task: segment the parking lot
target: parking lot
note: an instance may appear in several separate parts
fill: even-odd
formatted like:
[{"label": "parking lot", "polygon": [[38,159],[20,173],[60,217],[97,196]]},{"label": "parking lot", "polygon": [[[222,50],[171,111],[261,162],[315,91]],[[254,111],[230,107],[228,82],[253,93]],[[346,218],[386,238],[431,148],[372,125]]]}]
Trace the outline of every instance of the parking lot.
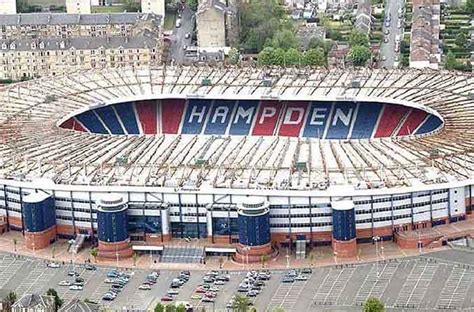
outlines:
[{"label": "parking lot", "polygon": [[[207,311],[224,311],[235,294],[247,295],[259,311],[266,311],[276,308],[282,308],[286,311],[299,311],[359,310],[363,302],[369,297],[380,297],[390,311],[440,310],[450,309],[461,310],[474,306],[470,295],[474,290],[474,268],[470,263],[472,255],[461,254],[457,251],[451,251],[459,257],[453,257],[447,252],[420,257],[371,263],[315,268],[310,271],[294,270],[272,270],[268,277],[257,272],[192,271],[188,273],[184,271],[161,270],[158,277],[152,282],[149,277],[152,270],[129,270],[120,272],[120,276],[128,276],[113,300],[107,301],[103,300],[104,294],[110,291],[112,283],[105,282],[113,269],[97,266],[95,270],[88,270],[82,265],[63,264],[58,268],[49,268],[46,261],[23,258],[16,258],[9,255],[0,255],[0,293],[3,297],[8,291],[13,290],[19,295],[32,292],[43,293],[49,288],[55,288],[61,298],[67,301],[73,298],[90,299],[114,310],[130,309],[139,310],[146,309],[153,302],[188,302],[196,308],[205,307]],[[76,280],[76,276],[68,276],[69,271],[75,271],[79,280],[83,280],[83,290],[74,290],[67,286],[58,286],[60,282]],[[118,274],[113,280],[121,279]]]}]

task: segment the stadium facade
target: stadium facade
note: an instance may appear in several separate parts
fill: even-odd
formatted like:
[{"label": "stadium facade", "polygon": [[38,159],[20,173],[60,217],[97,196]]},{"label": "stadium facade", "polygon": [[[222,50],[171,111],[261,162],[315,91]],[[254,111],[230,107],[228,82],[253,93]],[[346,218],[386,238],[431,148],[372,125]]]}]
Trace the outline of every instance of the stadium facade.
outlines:
[{"label": "stadium facade", "polygon": [[[29,247],[45,246],[57,237],[73,237],[80,232],[98,241],[100,255],[112,257],[119,251],[122,256],[131,256],[131,244],[162,245],[174,238],[199,238],[215,246],[236,245],[238,260],[258,261],[263,254],[273,255],[275,246],[288,246],[300,240],[313,244],[332,244],[337,256],[355,256],[358,242],[370,242],[373,238],[396,239],[395,233],[460,221],[471,215],[473,184],[471,147],[474,140],[470,124],[474,115],[473,76],[436,71],[406,71],[364,70],[355,72],[302,70],[174,67],[157,67],[144,70],[129,69],[84,72],[8,86],[0,90],[3,146],[1,155],[0,210],[10,228],[24,231]],[[56,214],[51,224],[51,211]]]}]

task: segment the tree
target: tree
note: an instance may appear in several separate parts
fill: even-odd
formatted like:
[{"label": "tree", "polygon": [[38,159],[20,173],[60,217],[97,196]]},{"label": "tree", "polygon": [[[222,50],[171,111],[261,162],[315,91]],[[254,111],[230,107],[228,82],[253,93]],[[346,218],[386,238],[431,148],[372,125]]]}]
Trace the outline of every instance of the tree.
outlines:
[{"label": "tree", "polygon": [[326,65],[327,61],[327,57],[324,52],[321,48],[317,48],[313,49],[310,49],[304,52],[304,61],[305,65],[316,66],[322,66]]},{"label": "tree", "polygon": [[466,12],[467,10],[470,14],[474,14],[474,0],[467,0],[465,6]]},{"label": "tree", "polygon": [[47,290],[46,295],[54,297],[55,311],[59,311],[57,310],[63,305],[63,301],[59,296],[56,290],[52,288],[51,288]]},{"label": "tree", "polygon": [[288,26],[285,22],[285,12],[276,0],[261,0],[259,1],[238,1],[238,18],[240,27],[239,38],[240,47],[247,52],[258,53],[263,49],[266,41],[273,38],[277,32]]},{"label": "tree", "polygon": [[449,50],[446,56],[445,65],[445,69],[455,69],[458,65],[458,61],[457,61],[455,56],[453,52]]},{"label": "tree", "polygon": [[335,41],[342,41],[343,37],[342,33],[340,31],[331,29],[332,28],[328,28],[326,31],[326,37]]},{"label": "tree", "polygon": [[308,50],[311,49],[317,49],[319,48],[323,50],[326,55],[328,54],[331,49],[333,45],[333,42],[330,40],[325,40],[318,37],[312,37],[309,42],[308,46]]},{"label": "tree", "polygon": [[285,53],[285,64],[286,66],[291,65],[301,65],[302,63],[302,56],[301,52],[300,52],[294,48],[289,48]]},{"label": "tree", "polygon": [[16,292],[10,291],[7,295],[2,301],[3,310],[1,311],[10,312],[11,310],[12,305],[16,302],[17,298]]},{"label": "tree", "polygon": [[258,64],[261,66],[265,66],[272,65],[274,62],[274,57],[275,49],[271,47],[265,47],[258,55]]},{"label": "tree", "polygon": [[240,63],[240,52],[235,48],[231,48],[228,55],[228,59],[230,64],[235,65]]},{"label": "tree", "polygon": [[98,253],[98,249],[95,247],[94,247],[90,249],[90,254],[94,259],[95,262],[97,262]]},{"label": "tree", "polygon": [[165,312],[165,308],[164,305],[159,302],[160,303],[157,303],[154,309],[154,312]]},{"label": "tree", "polygon": [[357,31],[352,31],[349,35],[348,41],[350,46],[353,47],[358,46],[362,46],[369,47],[369,38],[368,34],[363,32]]},{"label": "tree", "polygon": [[457,34],[454,42],[457,46],[462,48],[466,47],[468,43],[468,39],[466,34],[463,32],[461,32]]},{"label": "tree", "polygon": [[186,312],[186,308],[184,304],[180,304],[177,306],[176,307],[175,311],[178,312]]},{"label": "tree", "polygon": [[247,312],[248,310],[249,305],[250,301],[248,297],[240,295],[236,295],[232,307],[234,312]]},{"label": "tree", "polygon": [[273,57],[273,65],[286,66],[286,52],[282,48],[278,48],[274,50]]},{"label": "tree", "polygon": [[381,312],[385,311],[384,306],[384,304],[378,299],[373,297],[369,297],[364,303],[363,310],[363,312]]},{"label": "tree", "polygon": [[187,4],[189,8],[193,11],[197,11],[198,7],[198,0],[187,0]]},{"label": "tree", "polygon": [[279,307],[272,309],[271,312],[285,312],[285,310],[283,308]]},{"label": "tree", "polygon": [[169,304],[165,306],[165,312],[176,312],[176,306],[173,304]]},{"label": "tree", "polygon": [[354,66],[365,66],[370,58],[371,58],[371,52],[368,47],[362,46],[356,46],[352,47],[349,53],[349,57],[352,62]]},{"label": "tree", "polygon": [[288,29],[284,29],[276,33],[271,42],[271,45],[275,48],[281,48],[285,50],[298,47],[298,42],[293,31]]},{"label": "tree", "polygon": [[124,10],[128,12],[139,12],[140,10],[140,4],[134,0],[125,0],[123,6],[124,6]]}]

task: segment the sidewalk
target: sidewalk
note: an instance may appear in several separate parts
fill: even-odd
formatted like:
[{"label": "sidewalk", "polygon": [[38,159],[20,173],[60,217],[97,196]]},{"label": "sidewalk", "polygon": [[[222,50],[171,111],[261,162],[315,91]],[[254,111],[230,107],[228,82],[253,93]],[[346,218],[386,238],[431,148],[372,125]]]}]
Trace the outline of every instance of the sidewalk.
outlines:
[{"label": "sidewalk", "polygon": [[[48,248],[40,250],[34,251],[26,249],[23,237],[20,232],[14,231],[10,231],[0,236],[0,252],[15,253],[26,257],[39,258],[53,261],[83,263],[88,260],[101,266],[124,267],[130,268],[135,267],[145,269],[161,269],[178,270],[182,269],[195,270],[207,270],[214,269],[237,270],[258,269],[262,267],[261,263],[242,264],[234,262],[226,257],[207,257],[206,264],[180,263],[161,263],[157,256],[141,255],[137,258],[135,265],[133,258],[118,261],[97,259],[96,263],[90,253],[90,247],[85,248],[75,255],[68,253],[68,245],[67,240],[59,240]],[[354,259],[336,258],[333,254],[331,246],[322,246],[314,247],[307,255],[306,259],[297,259],[293,256],[287,258],[285,249],[281,249],[277,258],[270,260],[264,267],[271,269],[279,269],[307,267],[319,267],[335,265],[369,262],[373,262],[377,261],[376,250],[375,245],[369,244],[359,244],[359,257]],[[379,254],[378,260],[392,259],[415,256],[441,250],[449,249],[449,247],[444,247],[429,249],[422,249],[421,254],[418,250],[402,250],[394,242],[380,242],[378,246]],[[14,241],[16,238],[16,253]],[[184,243],[179,242],[180,246]]]}]

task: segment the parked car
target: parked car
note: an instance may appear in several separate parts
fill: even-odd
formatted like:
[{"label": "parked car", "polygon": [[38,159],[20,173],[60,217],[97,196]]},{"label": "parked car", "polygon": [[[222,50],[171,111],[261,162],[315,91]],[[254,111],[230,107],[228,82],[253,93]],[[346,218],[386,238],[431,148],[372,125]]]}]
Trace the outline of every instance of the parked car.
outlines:
[{"label": "parked car", "polygon": [[299,275],[294,279],[297,281],[307,281],[308,279],[308,277],[304,275]]},{"label": "parked car", "polygon": [[71,283],[68,281],[64,280],[62,281],[61,281],[57,284],[60,286],[71,286]]},{"label": "parked car", "polygon": [[291,283],[295,282],[295,278],[294,277],[286,276],[282,279],[282,283]]},{"label": "parked car", "polygon": [[71,285],[70,287],[69,285],[69,290],[82,290],[83,288],[83,286],[79,285]]},{"label": "parked car", "polygon": [[211,297],[204,297],[200,300],[203,302],[211,302],[211,303],[215,301],[215,298]]},{"label": "parked car", "polygon": [[72,271],[68,271],[67,275],[72,277],[73,276],[79,276],[79,273],[75,271],[71,270]]},{"label": "parked car", "polygon": [[95,271],[97,269],[96,266],[90,264],[86,264],[85,267],[86,270]]},{"label": "parked car", "polygon": [[151,290],[151,286],[147,284],[142,284],[137,288],[140,290]]},{"label": "parked car", "polygon": [[312,274],[312,269],[310,268],[303,268],[301,271],[301,273],[306,274]]},{"label": "parked car", "polygon": [[171,290],[170,288],[167,292],[168,295],[178,295],[179,293],[180,292],[176,289],[171,288]]},{"label": "parked car", "polygon": [[214,285],[223,285],[226,283],[224,281],[220,280],[216,280],[215,282],[214,280]]},{"label": "parked car", "polygon": [[103,281],[106,283],[110,283],[109,284],[115,283],[116,280],[112,278],[107,278]]},{"label": "parked car", "polygon": [[161,297],[161,301],[173,301],[173,297],[169,296],[170,295],[166,295]]},{"label": "parked car", "polygon": [[193,300],[199,300],[203,298],[203,296],[198,294],[194,294],[190,297],[192,301]]},{"label": "parked car", "polygon": [[251,290],[247,292],[247,296],[250,297],[256,297],[259,293],[259,292],[255,290]]},{"label": "parked car", "polygon": [[59,268],[60,266],[60,264],[55,262],[51,262],[47,264],[47,267],[52,268]]}]

